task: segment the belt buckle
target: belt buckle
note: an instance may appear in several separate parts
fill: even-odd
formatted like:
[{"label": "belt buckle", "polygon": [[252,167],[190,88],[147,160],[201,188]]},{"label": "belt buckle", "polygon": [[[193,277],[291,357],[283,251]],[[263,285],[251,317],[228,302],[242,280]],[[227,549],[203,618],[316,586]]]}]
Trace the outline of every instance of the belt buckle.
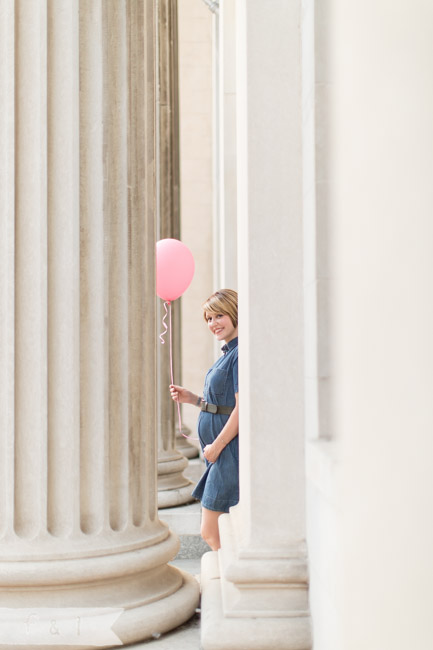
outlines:
[{"label": "belt buckle", "polygon": [[218,409],[217,405],[211,404],[203,400],[201,407],[201,410],[207,412],[214,414],[216,414]]}]

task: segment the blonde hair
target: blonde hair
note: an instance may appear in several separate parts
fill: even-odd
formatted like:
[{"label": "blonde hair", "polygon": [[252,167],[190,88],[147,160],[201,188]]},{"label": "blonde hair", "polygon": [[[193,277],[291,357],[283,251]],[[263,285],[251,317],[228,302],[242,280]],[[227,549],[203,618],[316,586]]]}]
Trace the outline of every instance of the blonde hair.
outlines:
[{"label": "blonde hair", "polygon": [[219,313],[228,315],[230,318],[234,327],[237,327],[238,323],[238,295],[236,291],[229,289],[223,289],[217,291],[208,298],[202,306],[204,313],[204,318],[206,322],[206,313],[211,313],[215,314]]}]

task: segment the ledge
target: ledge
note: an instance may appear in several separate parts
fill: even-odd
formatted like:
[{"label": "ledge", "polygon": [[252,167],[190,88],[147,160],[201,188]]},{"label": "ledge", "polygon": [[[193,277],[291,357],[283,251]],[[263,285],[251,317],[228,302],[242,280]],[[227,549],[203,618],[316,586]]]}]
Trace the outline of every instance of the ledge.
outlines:
[{"label": "ledge", "polygon": [[201,641],[203,650],[228,650],[235,648],[242,650],[295,650],[311,650],[310,620],[309,616],[291,616],[277,618],[227,617],[223,614],[221,581],[219,572],[217,551],[204,554],[202,561],[202,571],[201,575],[202,589],[202,622]]}]

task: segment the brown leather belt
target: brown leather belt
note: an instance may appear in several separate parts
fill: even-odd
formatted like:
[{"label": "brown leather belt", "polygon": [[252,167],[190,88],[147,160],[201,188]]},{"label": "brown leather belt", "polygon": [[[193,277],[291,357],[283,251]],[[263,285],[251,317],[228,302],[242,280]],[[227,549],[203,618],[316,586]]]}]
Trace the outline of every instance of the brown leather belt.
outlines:
[{"label": "brown leather belt", "polygon": [[208,412],[214,414],[222,414],[229,415],[234,409],[234,407],[226,406],[221,406],[209,403],[203,400],[202,399],[201,406],[201,411]]}]

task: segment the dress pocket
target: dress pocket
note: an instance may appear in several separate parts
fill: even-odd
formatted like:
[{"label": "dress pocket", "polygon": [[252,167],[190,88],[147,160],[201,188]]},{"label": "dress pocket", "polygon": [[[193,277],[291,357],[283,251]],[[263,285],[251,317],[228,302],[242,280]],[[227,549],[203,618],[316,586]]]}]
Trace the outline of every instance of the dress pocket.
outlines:
[{"label": "dress pocket", "polygon": [[220,396],[224,395],[226,387],[227,382],[228,374],[227,370],[215,368],[208,377],[209,387],[212,392],[215,396]]}]

